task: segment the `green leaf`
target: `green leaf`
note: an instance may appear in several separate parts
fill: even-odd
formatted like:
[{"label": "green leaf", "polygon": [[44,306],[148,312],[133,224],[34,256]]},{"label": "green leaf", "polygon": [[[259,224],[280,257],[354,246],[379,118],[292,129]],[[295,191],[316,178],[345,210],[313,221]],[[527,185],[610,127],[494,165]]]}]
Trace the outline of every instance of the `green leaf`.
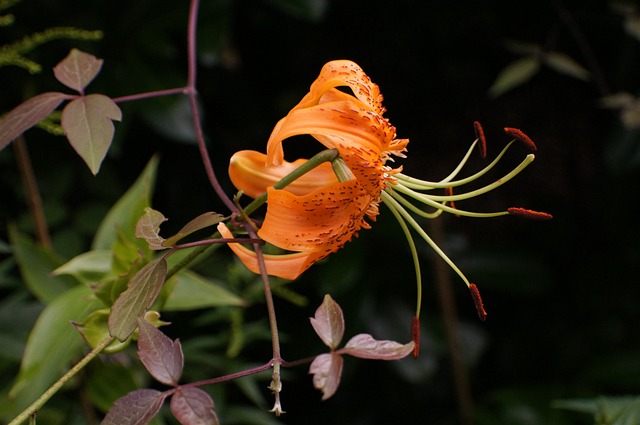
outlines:
[{"label": "green leaf", "polygon": [[165,280],[167,271],[167,264],[165,259],[161,257],[147,264],[137,273],[133,277],[130,281],[127,290],[121,293],[112,308],[109,320],[109,330],[112,335],[122,341],[126,340],[133,332],[137,326],[137,319],[143,317],[145,313],[154,302]]},{"label": "green leaf", "polygon": [[162,244],[165,247],[169,247],[174,245],[181,239],[199,230],[217,224],[226,218],[220,214],[213,212],[207,212],[202,214],[190,221],[176,234],[165,240]]},{"label": "green leaf", "polygon": [[115,401],[126,394],[138,388],[134,374],[138,371],[132,368],[119,363],[107,363],[105,362],[98,367],[90,369],[88,374],[86,387],[87,395],[93,404],[104,413],[109,410]]},{"label": "green leaf", "polygon": [[34,400],[66,371],[74,358],[80,355],[84,344],[82,339],[70,322],[84,320],[89,313],[103,307],[102,303],[95,299],[90,289],[84,286],[76,286],[60,295],[49,304],[39,317],[29,336],[18,376],[10,392],[10,396],[16,398],[16,408],[23,408]]},{"label": "green leaf", "polygon": [[17,230],[14,226],[9,226],[9,237],[14,251],[14,255],[22,276],[23,281],[33,295],[45,304],[50,302],[69,289],[77,284],[76,280],[68,276],[52,276],[50,273],[62,263],[56,259],[51,252],[41,247],[36,245],[28,238]]},{"label": "green leaf", "polygon": [[92,250],[75,257],[52,272],[53,276],[69,275],[73,276],[79,281],[88,285],[92,284],[101,279],[111,270],[112,256],[112,252],[105,250]]},{"label": "green leaf", "polygon": [[566,75],[585,81],[590,79],[590,72],[580,65],[570,57],[562,53],[556,52],[546,52],[542,58],[544,63],[551,68],[560,73]]},{"label": "green leaf", "polygon": [[246,304],[242,299],[226,289],[220,284],[210,279],[206,279],[199,275],[190,271],[182,270],[166,282],[174,287],[168,296],[164,305],[161,311],[171,311],[192,310],[201,308],[221,306],[242,306]]},{"label": "green leaf", "polygon": [[108,97],[99,93],[78,97],[66,105],[62,112],[61,119],[61,124],[71,145],[90,168],[94,175],[98,173],[101,164],[112,142],[114,131],[113,120],[120,121],[122,117],[121,109]]},{"label": "green leaf", "polygon": [[[97,250],[111,250],[117,238],[117,230],[131,236],[134,234],[136,222],[144,212],[145,208],[150,206],[150,200],[153,190],[156,177],[158,162],[157,157],[153,157],[149,162],[137,180],[110,210],[100,225],[92,244],[92,249]],[[147,245],[141,242],[141,246]]]},{"label": "green leaf", "polygon": [[639,423],[640,419],[640,397],[636,396],[622,396],[618,397],[601,397],[590,399],[578,399],[558,400],[553,403],[552,407],[579,412],[592,414],[599,425],[633,425]]},{"label": "green leaf", "polygon": [[160,225],[167,220],[161,212],[147,207],[144,213],[136,223],[135,232],[135,236],[144,240],[148,243],[151,250],[162,250],[167,248],[162,243],[166,240],[160,236]]},{"label": "green leaf", "polygon": [[55,76],[60,82],[68,87],[77,91],[82,94],[84,89],[95,77],[99,73],[104,60],[98,59],[94,56],[74,48],[70,52],[67,57],[55,66],[53,70]]},{"label": "green leaf", "polygon": [[[80,323],[76,322],[72,322],[72,323],[90,347],[94,348],[98,345],[105,339],[110,336],[108,328],[108,321],[110,313],[110,309],[100,309],[93,312],[86,317],[84,321]],[[103,353],[110,354],[118,352],[127,347],[131,340],[130,338],[123,342],[115,340],[104,349],[103,348]]]},{"label": "green leaf", "polygon": [[0,151],[27,130],[34,126],[44,119],[62,103],[62,101],[70,96],[60,92],[49,92],[40,94],[29,99],[6,114],[0,121]]},{"label": "green leaf", "polygon": [[528,81],[537,73],[540,67],[540,62],[538,58],[534,56],[530,56],[513,62],[502,70],[489,90],[490,96],[497,97]]}]

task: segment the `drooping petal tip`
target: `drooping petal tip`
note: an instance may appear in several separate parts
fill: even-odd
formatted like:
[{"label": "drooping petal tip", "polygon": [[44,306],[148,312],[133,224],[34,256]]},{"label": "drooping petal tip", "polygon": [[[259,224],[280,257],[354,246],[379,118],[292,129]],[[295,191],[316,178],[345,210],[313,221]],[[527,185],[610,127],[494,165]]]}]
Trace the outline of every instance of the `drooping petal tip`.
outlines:
[{"label": "drooping petal tip", "polygon": [[483,321],[486,320],[487,314],[484,308],[483,302],[480,293],[475,284],[469,284],[469,289],[471,293],[472,298],[476,307],[479,318]]},{"label": "drooping petal tip", "polygon": [[512,207],[507,209],[508,213],[511,215],[518,217],[530,219],[543,221],[552,219],[553,217],[551,214],[517,207]]}]

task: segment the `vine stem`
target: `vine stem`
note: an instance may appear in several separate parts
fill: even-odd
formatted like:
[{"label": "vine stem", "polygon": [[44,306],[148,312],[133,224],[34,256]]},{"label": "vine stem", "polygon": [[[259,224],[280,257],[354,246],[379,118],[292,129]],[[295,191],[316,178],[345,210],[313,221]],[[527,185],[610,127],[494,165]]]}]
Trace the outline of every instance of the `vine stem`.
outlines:
[{"label": "vine stem", "polygon": [[[240,209],[226,194],[220,185],[214,171],[212,163],[206,147],[197,99],[196,80],[197,75],[196,70],[196,35],[199,0],[191,0],[189,14],[187,41],[188,49],[188,79],[186,92],[188,96],[199,149],[209,181],[221,201],[235,214],[239,213]],[[281,360],[279,335],[273,298],[260,244],[253,243],[260,267],[272,338],[273,356],[272,362],[274,369],[271,387],[277,399],[273,409],[277,415],[281,412],[280,408],[279,393],[281,386],[279,373]],[[244,225],[251,238],[258,238],[249,221],[245,221]]]},{"label": "vine stem", "polygon": [[32,416],[54,395],[71,379],[87,365],[92,360],[102,352],[110,343],[114,341],[115,337],[108,337],[103,340],[68,371],[57,381],[53,384],[35,401],[7,425],[18,425],[22,423]]}]

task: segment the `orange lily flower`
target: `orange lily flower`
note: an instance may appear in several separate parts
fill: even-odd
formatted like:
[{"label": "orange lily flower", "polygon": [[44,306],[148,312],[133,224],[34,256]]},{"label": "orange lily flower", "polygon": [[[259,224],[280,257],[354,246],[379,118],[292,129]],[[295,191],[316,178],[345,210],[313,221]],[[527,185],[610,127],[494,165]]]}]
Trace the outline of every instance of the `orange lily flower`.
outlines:
[{"label": "orange lily flower", "polygon": [[[363,228],[371,228],[366,219],[375,220],[381,193],[394,178],[393,174],[399,171],[384,165],[391,155],[401,156],[409,140],[396,138],[395,129],[383,116],[382,97],[378,88],[357,64],[349,61],[333,61],[325,65],[310,91],[275,127],[268,142],[266,155],[251,151],[240,151],[231,158],[229,173],[233,184],[253,198],[267,191],[268,207],[266,216],[258,235],[267,242],[294,253],[285,255],[265,255],[265,261],[268,274],[294,280],[311,265],[339,249]],[[301,160],[291,163],[284,161],[282,142],[290,136],[309,134],[329,149],[336,149],[346,166],[346,177],[339,181],[329,164],[322,164],[282,190],[272,188],[274,184],[306,160]],[[239,244],[228,244],[247,267],[255,272],[260,272],[255,253]],[[231,237],[231,231],[222,223],[218,228],[224,237]],[[339,85],[349,87],[354,94],[348,94],[338,90]]]},{"label": "orange lily flower", "polygon": [[[410,227],[438,253],[462,279],[470,290],[481,318],[486,315],[477,289],[427,234],[414,217],[435,218],[443,212],[472,217],[494,217],[508,214],[535,219],[550,219],[551,215],[521,208],[513,208],[497,212],[471,212],[456,207],[454,203],[486,193],[514,178],[535,159],[534,153],[528,154],[522,162],[506,175],[481,188],[454,195],[453,189],[475,181],[494,167],[513,143],[519,141],[532,151],[537,150],[531,139],[518,129],[505,128],[505,132],[514,138],[490,164],[480,171],[468,177],[455,179],[478,143],[483,158],[487,152],[481,125],[474,123],[477,137],[458,166],[445,179],[435,182],[416,179],[402,174],[400,169],[387,166],[392,156],[403,157],[409,139],[396,139],[396,130],[383,115],[385,111],[379,89],[356,63],[342,60],[326,63],[305,97],[275,127],[267,144],[266,154],[252,151],[239,151],[230,160],[229,175],[235,186],[254,199],[267,194],[267,213],[258,234],[262,239],[291,253],[280,255],[264,255],[267,274],[293,280],[313,264],[339,249],[356,235],[360,229],[369,229],[379,212],[378,206],[382,200],[397,219],[409,243],[415,267],[418,287],[417,318],[420,310],[421,296],[421,282],[419,262]],[[338,152],[338,159],[313,169],[284,188],[277,189],[273,186],[298,166],[308,164],[304,158],[291,163],[284,160],[283,141],[291,136],[310,135],[327,148]],[[229,243],[230,248],[251,271],[259,273],[260,269],[255,252],[238,243]],[[226,239],[234,235],[223,222],[217,228]],[[444,190],[444,195],[433,194],[433,190]],[[352,93],[341,91],[338,87],[347,87]],[[433,210],[427,212],[416,202]]]}]

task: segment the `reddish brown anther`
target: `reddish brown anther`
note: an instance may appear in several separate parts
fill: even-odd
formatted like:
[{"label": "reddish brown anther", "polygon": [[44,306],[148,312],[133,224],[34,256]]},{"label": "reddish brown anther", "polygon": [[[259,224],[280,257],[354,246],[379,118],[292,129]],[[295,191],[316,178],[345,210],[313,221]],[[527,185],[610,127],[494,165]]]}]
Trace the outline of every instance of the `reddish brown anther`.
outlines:
[{"label": "reddish brown anther", "polygon": [[485,158],[487,154],[487,147],[486,140],[483,129],[481,125],[478,121],[474,121],[473,126],[474,124],[474,129],[477,137],[480,143],[480,154],[482,158]]},{"label": "reddish brown anther", "polygon": [[[444,189],[447,196],[453,196],[453,187],[448,187]],[[448,205],[452,208],[456,208],[455,206],[455,202],[453,201],[447,201]],[[456,217],[460,217],[460,215],[455,213]]]},{"label": "reddish brown anther", "polygon": [[469,286],[469,289],[478,313],[479,318],[483,321],[487,318],[487,314],[484,308],[483,302],[478,289],[475,284],[471,283]]},{"label": "reddish brown anther", "polygon": [[537,148],[534,142],[525,133],[518,129],[514,128],[505,127],[504,130],[506,134],[516,139],[524,144],[527,148],[533,152],[537,152]]},{"label": "reddish brown anther", "polygon": [[420,346],[420,319],[415,315],[412,319],[410,332],[411,334],[411,339],[414,343],[413,353],[413,357],[416,358],[419,356]]},{"label": "reddish brown anther", "polygon": [[513,207],[507,209],[508,213],[518,217],[536,220],[548,220],[553,218],[552,214],[527,209],[523,208]]}]

